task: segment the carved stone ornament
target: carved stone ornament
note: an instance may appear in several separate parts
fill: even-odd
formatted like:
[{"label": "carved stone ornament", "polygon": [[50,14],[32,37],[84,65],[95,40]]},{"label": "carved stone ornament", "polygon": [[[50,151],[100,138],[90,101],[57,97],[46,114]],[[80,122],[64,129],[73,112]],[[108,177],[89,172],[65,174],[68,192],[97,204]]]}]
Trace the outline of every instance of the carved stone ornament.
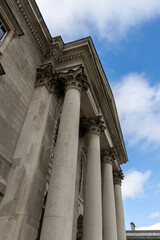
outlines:
[{"label": "carved stone ornament", "polygon": [[110,150],[110,154],[113,160],[116,160],[118,158],[117,153],[114,147],[111,147]]},{"label": "carved stone ornament", "polygon": [[116,153],[115,149],[113,147],[108,149],[106,148],[101,151],[101,154],[102,164],[113,164],[113,163],[117,156]]},{"label": "carved stone ornament", "polygon": [[35,87],[43,85],[45,85],[49,92],[52,92],[53,90],[54,80],[54,76],[52,68],[52,65],[50,64],[42,66],[41,67],[37,69],[36,81],[35,86]]},{"label": "carved stone ornament", "polygon": [[122,170],[118,170],[113,172],[114,184],[118,184],[121,185],[122,181],[124,178],[124,176]]},{"label": "carved stone ornament", "polygon": [[85,75],[83,66],[80,66],[78,69],[74,70],[71,69],[66,72],[67,73],[59,72],[57,76],[57,77],[60,82],[63,83],[65,90],[69,88],[76,88],[81,91],[81,90],[85,90],[86,91],[89,87],[90,86],[87,79],[87,76]]},{"label": "carved stone ornament", "polygon": [[103,121],[101,120],[102,118],[102,116],[97,116],[93,118],[87,118],[89,119],[83,118],[81,120],[81,125],[83,129],[83,133],[87,133],[91,132],[94,133],[99,134],[99,135],[103,133],[106,128]]}]

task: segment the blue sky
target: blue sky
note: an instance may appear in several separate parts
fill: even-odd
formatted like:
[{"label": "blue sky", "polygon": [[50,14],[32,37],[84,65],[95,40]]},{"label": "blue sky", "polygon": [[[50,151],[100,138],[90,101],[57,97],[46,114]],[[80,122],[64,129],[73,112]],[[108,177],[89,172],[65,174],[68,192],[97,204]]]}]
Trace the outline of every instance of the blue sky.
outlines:
[{"label": "blue sky", "polygon": [[52,36],[62,35],[64,42],[73,41],[84,37],[91,36],[93,40],[107,77],[115,97],[121,125],[125,141],[129,162],[122,166],[125,176],[122,187],[126,225],[126,229],[130,229],[130,222],[133,221],[138,229],[155,229],[160,230],[160,148],[160,46],[160,0],[101,0],[97,1],[93,0],[76,0],[54,0],[36,0],[41,12]]}]

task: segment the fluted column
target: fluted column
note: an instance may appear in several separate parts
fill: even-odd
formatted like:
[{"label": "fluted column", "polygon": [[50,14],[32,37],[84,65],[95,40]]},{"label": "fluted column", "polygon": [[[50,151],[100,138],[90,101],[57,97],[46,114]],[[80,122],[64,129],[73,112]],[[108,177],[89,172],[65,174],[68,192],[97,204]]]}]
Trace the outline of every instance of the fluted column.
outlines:
[{"label": "fluted column", "polygon": [[102,209],[101,186],[101,174],[100,151],[100,135],[104,130],[105,128],[102,121],[100,116],[93,118],[86,121],[85,120],[85,124],[87,124],[88,136],[88,140],[87,163],[86,182],[85,191],[84,212],[83,235],[83,239],[86,240],[102,240]]},{"label": "fluted column", "polygon": [[65,94],[61,118],[58,136],[56,145],[55,154],[49,188],[43,227],[42,226],[41,240],[71,240],[72,236],[73,214],[74,203],[75,187],[77,160],[79,129],[80,106],[81,92],[83,90],[87,90],[88,86],[87,80],[82,67],[74,71],[70,70],[66,73],[58,73],[58,79],[65,87]]},{"label": "fluted column", "polygon": [[103,240],[117,240],[117,230],[116,221],[115,202],[114,193],[113,174],[113,168],[112,166],[115,159],[115,152],[114,148],[110,148],[109,150],[107,149],[103,149],[101,156],[102,156],[102,202],[103,212],[102,210],[103,216]]},{"label": "fluted column", "polygon": [[123,203],[122,198],[121,185],[121,181],[124,179],[123,174],[121,170],[119,171],[115,171],[114,174],[114,182],[115,198],[116,213],[117,227],[117,232],[118,240],[126,240],[126,238],[125,223],[124,216]]}]

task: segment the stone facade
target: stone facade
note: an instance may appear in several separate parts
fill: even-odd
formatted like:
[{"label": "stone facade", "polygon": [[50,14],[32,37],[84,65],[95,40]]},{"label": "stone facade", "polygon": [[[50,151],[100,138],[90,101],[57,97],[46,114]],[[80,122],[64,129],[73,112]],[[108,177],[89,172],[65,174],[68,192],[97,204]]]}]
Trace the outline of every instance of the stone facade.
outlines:
[{"label": "stone facade", "polygon": [[127,156],[113,95],[92,41],[90,37],[70,43],[64,44],[61,37],[51,37],[34,0],[1,0],[0,5],[0,20],[2,24],[0,44],[0,156],[0,240],[49,240],[53,239],[58,240],[62,239],[69,240],[73,239],[96,240],[126,240],[125,231],[121,187],[122,174],[120,165],[127,162]]}]

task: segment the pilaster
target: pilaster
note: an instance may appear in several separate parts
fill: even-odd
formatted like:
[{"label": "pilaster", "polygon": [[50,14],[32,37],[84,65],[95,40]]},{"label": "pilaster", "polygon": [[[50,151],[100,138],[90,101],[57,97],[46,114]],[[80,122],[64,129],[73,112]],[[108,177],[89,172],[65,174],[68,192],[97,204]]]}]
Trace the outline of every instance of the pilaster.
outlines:
[{"label": "pilaster", "polygon": [[[36,239],[43,198],[44,190],[46,182],[46,176],[49,162],[50,146],[52,135],[52,126],[48,127],[48,121],[53,121],[54,112],[56,107],[56,99],[50,94],[53,78],[52,67],[50,64],[37,70],[36,87],[33,93],[30,104],[14,154],[13,161],[8,177],[8,182],[5,195],[4,196],[1,203],[0,216],[0,231],[2,239],[11,240],[34,240]],[[50,111],[52,108],[52,117]]]}]

